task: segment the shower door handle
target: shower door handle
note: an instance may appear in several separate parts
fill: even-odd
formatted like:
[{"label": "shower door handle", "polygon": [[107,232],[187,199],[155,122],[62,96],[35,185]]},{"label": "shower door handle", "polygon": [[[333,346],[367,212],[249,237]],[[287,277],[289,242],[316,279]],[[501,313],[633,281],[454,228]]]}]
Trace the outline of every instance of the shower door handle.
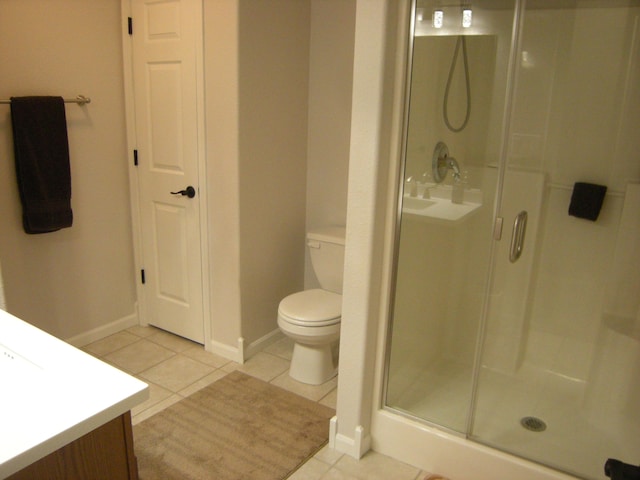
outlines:
[{"label": "shower door handle", "polygon": [[516,215],[513,226],[510,248],[510,252],[509,259],[512,264],[520,258],[523,249],[528,215],[527,211],[522,211]]}]

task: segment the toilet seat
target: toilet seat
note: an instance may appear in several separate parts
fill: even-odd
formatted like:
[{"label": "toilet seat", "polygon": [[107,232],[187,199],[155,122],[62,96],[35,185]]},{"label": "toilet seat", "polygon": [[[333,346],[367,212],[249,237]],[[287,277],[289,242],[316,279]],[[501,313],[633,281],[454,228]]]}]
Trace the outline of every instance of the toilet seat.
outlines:
[{"label": "toilet seat", "polygon": [[334,325],[340,323],[341,317],[342,295],[322,289],[311,289],[292,294],[283,299],[280,303],[278,313],[282,320],[294,325],[309,327],[320,327]]}]

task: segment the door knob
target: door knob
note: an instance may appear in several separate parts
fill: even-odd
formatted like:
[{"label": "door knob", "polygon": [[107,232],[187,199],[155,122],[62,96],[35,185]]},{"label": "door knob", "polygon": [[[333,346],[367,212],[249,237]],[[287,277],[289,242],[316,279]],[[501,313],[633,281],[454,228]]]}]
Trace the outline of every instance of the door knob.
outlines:
[{"label": "door knob", "polygon": [[190,198],[194,198],[196,194],[196,192],[193,186],[187,186],[186,189],[174,192],[170,192],[171,194],[178,195],[188,196]]}]

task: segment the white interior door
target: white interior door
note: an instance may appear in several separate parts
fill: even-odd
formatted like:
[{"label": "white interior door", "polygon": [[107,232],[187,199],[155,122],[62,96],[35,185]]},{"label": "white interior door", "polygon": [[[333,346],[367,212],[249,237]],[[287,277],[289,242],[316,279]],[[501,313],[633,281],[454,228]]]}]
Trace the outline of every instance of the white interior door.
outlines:
[{"label": "white interior door", "polygon": [[[133,30],[132,40],[136,130],[143,265],[145,284],[144,288],[147,322],[200,343],[204,343],[202,262],[198,162],[200,154],[198,140],[199,125],[198,108],[204,99],[198,97],[199,54],[201,41],[202,0],[132,0]],[[195,196],[172,193],[186,190],[192,186]]]}]

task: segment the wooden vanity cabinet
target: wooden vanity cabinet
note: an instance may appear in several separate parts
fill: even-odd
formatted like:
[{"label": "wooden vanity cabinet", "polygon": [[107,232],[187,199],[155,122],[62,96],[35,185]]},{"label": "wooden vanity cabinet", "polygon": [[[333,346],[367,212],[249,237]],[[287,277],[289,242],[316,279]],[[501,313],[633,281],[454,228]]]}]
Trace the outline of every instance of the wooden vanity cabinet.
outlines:
[{"label": "wooden vanity cabinet", "polygon": [[[6,480],[138,480],[138,469],[133,447],[133,437],[130,411],[121,415],[23,469],[10,476]],[[26,428],[37,428],[37,426],[26,426]]]}]

